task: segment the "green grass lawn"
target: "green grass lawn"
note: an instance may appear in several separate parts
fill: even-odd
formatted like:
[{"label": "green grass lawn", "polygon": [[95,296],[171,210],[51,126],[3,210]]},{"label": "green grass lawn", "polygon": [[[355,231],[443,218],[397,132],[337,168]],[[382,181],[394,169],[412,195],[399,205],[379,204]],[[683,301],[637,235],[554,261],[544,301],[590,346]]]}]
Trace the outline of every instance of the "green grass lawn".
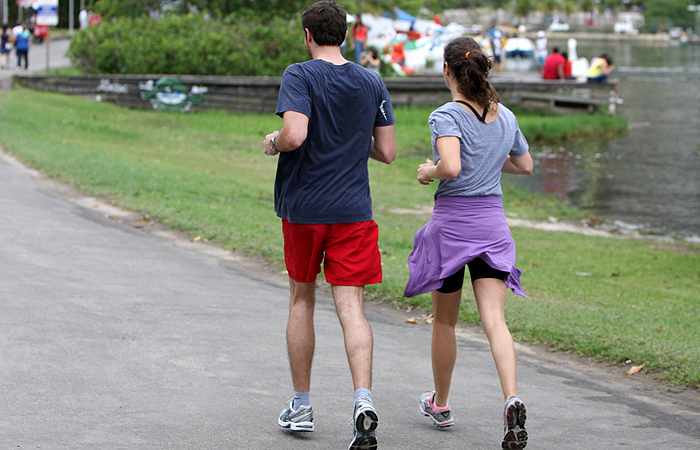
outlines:
[{"label": "green grass lawn", "polygon": [[[185,115],[146,111],[134,111],[73,97],[18,89],[0,94],[0,144],[24,162],[90,194],[106,196],[115,204],[139,211],[145,216],[236,249],[266,257],[282,268],[282,228],[272,209],[276,158],[263,155],[260,145],[265,134],[281,127],[281,120],[272,114],[267,115],[206,112]],[[513,228],[527,299],[508,295],[507,317],[514,335],[524,341],[543,343],[609,362],[642,364],[668,382],[700,388],[700,245],[625,239],[613,239]],[[368,288],[368,297],[428,307],[428,295],[407,299],[400,297],[408,275],[406,261],[415,231],[426,222],[435,186],[420,186],[415,180],[416,166],[431,154],[427,121],[429,107],[396,110],[399,156],[391,166],[370,162],[375,218],[379,224],[385,283]],[[555,141],[572,137],[612,135],[625,128],[624,120],[595,114],[560,117],[519,114],[522,132],[532,141]],[[507,186],[504,200],[507,211],[525,218],[580,218],[584,214],[557,201]],[[466,293],[461,319],[470,323],[479,322],[470,291]]]}]

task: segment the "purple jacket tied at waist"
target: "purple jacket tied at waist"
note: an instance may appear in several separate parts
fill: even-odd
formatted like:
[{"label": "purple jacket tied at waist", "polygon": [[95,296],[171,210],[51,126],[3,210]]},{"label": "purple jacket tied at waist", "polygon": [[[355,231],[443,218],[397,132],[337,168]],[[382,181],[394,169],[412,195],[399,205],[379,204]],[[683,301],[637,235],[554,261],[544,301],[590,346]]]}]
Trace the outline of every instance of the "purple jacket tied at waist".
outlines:
[{"label": "purple jacket tied at waist", "polygon": [[501,198],[496,196],[480,197],[463,197],[441,196],[436,199],[435,205],[430,221],[415,234],[414,248],[408,259],[410,275],[404,294],[407,298],[442,288],[443,280],[459,270],[470,261],[480,258],[494,269],[510,273],[504,283],[516,294],[525,297],[520,281],[521,270],[515,267],[516,253],[515,244],[506,220]]}]

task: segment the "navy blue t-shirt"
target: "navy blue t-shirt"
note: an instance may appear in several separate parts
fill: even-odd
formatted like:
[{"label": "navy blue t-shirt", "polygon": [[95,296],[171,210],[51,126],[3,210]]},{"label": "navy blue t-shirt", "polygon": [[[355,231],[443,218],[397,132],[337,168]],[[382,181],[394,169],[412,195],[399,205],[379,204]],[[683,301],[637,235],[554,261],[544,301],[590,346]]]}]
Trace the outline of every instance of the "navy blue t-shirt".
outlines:
[{"label": "navy blue t-shirt", "polygon": [[280,153],[275,182],[275,210],[278,216],[293,223],[310,224],[323,224],[361,222],[373,219],[367,165],[371,148],[371,140],[374,126],[392,126],[395,122],[388,92],[380,76],[352,62],[339,65],[318,59],[288,66],[283,75],[276,112],[279,116],[288,111],[296,111],[307,116],[309,120],[306,140],[297,150]]}]

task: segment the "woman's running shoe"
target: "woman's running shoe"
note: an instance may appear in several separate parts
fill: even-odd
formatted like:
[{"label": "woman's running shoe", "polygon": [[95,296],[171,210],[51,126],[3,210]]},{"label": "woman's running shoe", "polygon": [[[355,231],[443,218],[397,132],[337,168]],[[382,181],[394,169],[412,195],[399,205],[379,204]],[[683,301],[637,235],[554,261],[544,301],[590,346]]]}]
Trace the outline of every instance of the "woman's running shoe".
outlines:
[{"label": "woman's running shoe", "polygon": [[434,403],[435,391],[425,392],[420,399],[420,409],[423,415],[430,417],[437,428],[446,428],[454,425],[454,421],[449,404],[444,408],[437,408]]},{"label": "woman's running shoe", "polygon": [[528,434],[525,428],[526,414],[526,408],[522,401],[517,396],[510,396],[506,402],[504,410],[504,435],[502,445],[502,449],[523,449],[527,444]]}]

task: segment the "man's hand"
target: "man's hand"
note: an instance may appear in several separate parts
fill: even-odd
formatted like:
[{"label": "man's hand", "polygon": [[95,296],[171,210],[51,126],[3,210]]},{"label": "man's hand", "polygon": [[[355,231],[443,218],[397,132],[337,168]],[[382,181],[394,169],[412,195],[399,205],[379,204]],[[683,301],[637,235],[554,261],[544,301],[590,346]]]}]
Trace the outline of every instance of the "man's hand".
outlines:
[{"label": "man's hand", "polygon": [[417,178],[419,183],[423,185],[427,185],[435,180],[427,173],[432,173],[433,169],[435,165],[431,159],[427,158],[425,163],[418,166],[417,173]]},{"label": "man's hand", "polygon": [[267,135],[266,136],[263,143],[263,150],[266,155],[273,156],[277,155],[280,152],[273,149],[272,148],[271,143],[270,143],[272,139],[277,137],[280,133],[279,131],[276,131],[272,133]]}]

